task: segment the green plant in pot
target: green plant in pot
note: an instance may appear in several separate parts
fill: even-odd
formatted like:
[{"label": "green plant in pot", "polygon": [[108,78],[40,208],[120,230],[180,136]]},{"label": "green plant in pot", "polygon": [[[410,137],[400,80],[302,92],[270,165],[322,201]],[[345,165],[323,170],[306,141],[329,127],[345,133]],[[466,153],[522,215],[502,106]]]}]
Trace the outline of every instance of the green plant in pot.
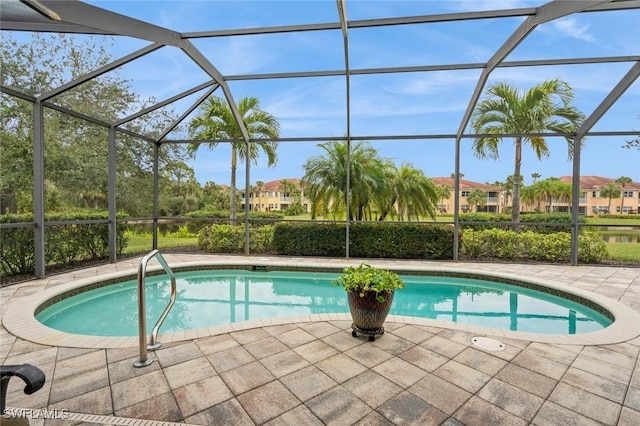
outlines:
[{"label": "green plant in pot", "polygon": [[355,338],[358,332],[369,336],[369,341],[374,341],[376,336],[384,333],[383,324],[390,310],[395,290],[404,288],[404,283],[398,275],[392,271],[364,264],[345,268],[340,277],[333,281],[334,285],[342,286],[347,293],[350,311],[353,319],[352,334]]}]

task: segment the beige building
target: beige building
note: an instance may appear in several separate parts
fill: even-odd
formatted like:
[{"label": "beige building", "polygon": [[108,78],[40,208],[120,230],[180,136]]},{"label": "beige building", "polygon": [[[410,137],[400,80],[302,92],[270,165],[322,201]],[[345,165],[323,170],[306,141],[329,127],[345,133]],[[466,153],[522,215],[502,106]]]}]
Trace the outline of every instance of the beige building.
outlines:
[{"label": "beige building", "polygon": [[[249,198],[249,210],[254,211],[266,212],[275,211],[283,211],[290,207],[298,198],[306,212],[310,212],[310,204],[304,193],[303,189],[298,178],[287,178],[263,183],[260,187],[254,186]],[[241,197],[241,208],[244,208],[245,203],[244,190],[240,191]],[[288,182],[291,186],[290,188],[285,182]],[[293,187],[296,191],[292,191]]]},{"label": "beige building", "polygon": [[[597,176],[582,176],[580,179],[580,191],[579,210],[580,214],[585,214],[589,216],[608,213],[613,214],[640,214],[640,182],[633,182],[620,189],[620,197],[610,199],[607,197],[603,197],[601,191],[604,186],[611,183],[617,185],[614,178],[601,177]],[[572,176],[564,176],[559,179],[567,183],[572,183]],[[563,211],[570,211],[568,207]]]},{"label": "beige building", "polygon": [[[621,197],[610,199],[602,196],[601,189],[605,184],[614,183],[616,179],[596,176],[582,176],[580,180],[580,187],[579,214],[592,216],[609,212],[609,205],[611,214],[640,214],[640,183],[634,181],[621,189]],[[300,183],[300,179],[293,178],[265,182],[260,188],[254,188],[249,199],[249,206],[251,211],[285,211],[298,197],[305,211],[310,212],[310,204]],[[499,187],[464,179],[460,179],[460,213],[480,211],[484,212],[499,213],[505,212],[511,204],[511,200],[508,194]],[[444,214],[454,214],[454,180],[450,177],[434,177],[432,179],[437,188],[444,187],[448,188],[449,195],[438,200],[437,211]],[[570,212],[571,200],[553,200],[551,204],[553,211],[564,212]],[[477,190],[484,192],[485,196],[483,205],[474,202],[472,195]],[[531,212],[536,210],[536,206],[522,203],[522,212]],[[282,181],[290,182],[300,194],[292,193]],[[559,179],[567,184],[572,182],[571,176],[564,176]],[[244,191],[241,191],[241,202],[244,209]],[[549,208],[543,206],[543,211]]]},{"label": "beige building", "polygon": [[[471,212],[484,212],[499,213],[504,211],[506,201],[502,192],[499,187],[464,179],[460,179],[460,213]],[[454,179],[449,177],[434,177],[432,180],[437,188],[443,187],[447,187],[449,191],[449,198],[442,197],[438,202],[437,210],[441,213],[454,214],[454,200],[455,196],[454,189]],[[484,205],[474,204],[469,198],[475,190],[482,190],[485,194]]]}]

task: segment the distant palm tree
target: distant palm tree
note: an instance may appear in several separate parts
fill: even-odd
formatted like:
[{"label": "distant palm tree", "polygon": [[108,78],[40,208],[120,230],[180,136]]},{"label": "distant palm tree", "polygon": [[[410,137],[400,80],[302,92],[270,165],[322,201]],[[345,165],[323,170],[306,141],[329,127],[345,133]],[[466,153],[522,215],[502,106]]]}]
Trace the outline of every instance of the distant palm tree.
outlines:
[{"label": "distant palm tree", "polygon": [[602,186],[600,190],[600,196],[609,199],[607,213],[611,213],[611,202],[612,198],[616,198],[620,197],[621,193],[621,188],[614,183],[609,183]]},{"label": "distant palm tree", "polygon": [[419,215],[428,216],[435,220],[435,209],[438,199],[438,190],[431,180],[424,175],[423,171],[415,168],[410,163],[403,163],[399,168],[394,165],[390,165],[387,183],[390,187],[390,197],[386,202],[378,220],[384,220],[389,211],[395,207],[399,217],[403,221],[406,214],[408,221],[413,213],[419,221]]},{"label": "distant palm tree", "polygon": [[487,193],[481,189],[475,187],[471,192],[467,198],[467,202],[474,207],[474,209],[477,213],[479,206],[482,210],[486,204],[487,200]]},{"label": "distant palm tree", "polygon": [[632,179],[629,177],[623,176],[615,180],[615,184],[616,182],[621,188],[621,214],[624,213],[624,189],[628,184],[632,183]]},{"label": "distant palm tree", "polygon": [[534,194],[539,203],[542,200],[546,200],[548,204],[547,209],[550,212],[554,210],[553,201],[555,200],[567,202],[571,197],[571,184],[566,183],[556,178],[549,178],[538,182],[534,185],[532,185]]},{"label": "distant palm tree", "polygon": [[260,180],[259,180],[257,181],[256,182],[256,189],[258,197],[258,206],[257,204],[258,209],[256,210],[261,211],[261,196],[262,188],[264,184],[264,182]]},{"label": "distant palm tree", "polygon": [[537,179],[538,179],[542,176],[540,175],[542,174],[536,173],[535,172],[531,174],[532,180],[533,178],[533,183],[536,183]]},{"label": "distant palm tree", "polygon": [[[326,216],[331,214],[335,217],[344,212],[350,220],[363,220],[367,212],[374,208],[379,208],[384,205],[384,201],[390,194],[389,186],[386,181],[388,175],[387,171],[390,164],[389,160],[381,159],[377,151],[366,142],[353,143],[349,154],[350,164],[350,187],[347,191],[347,166],[348,146],[346,142],[331,141],[317,145],[324,150],[324,154],[309,158],[303,166],[305,173],[302,180],[302,186],[307,188],[307,194],[311,204],[311,216],[313,220],[317,215]],[[346,212],[347,197],[349,197],[350,211]]]},{"label": "distant palm tree", "polygon": [[521,201],[526,204],[530,205],[537,204],[536,211],[540,211],[540,198],[538,193],[536,192],[539,187],[538,182],[528,186],[523,186],[521,189]]},{"label": "distant palm tree", "polygon": [[[203,104],[198,115],[190,121],[189,132],[192,139],[197,140],[208,140],[205,144],[210,150],[218,146],[218,142],[210,142],[217,139],[241,140],[243,136],[230,107],[224,99],[212,95]],[[275,117],[269,113],[260,109],[259,99],[253,97],[244,97],[238,103],[238,108],[249,136],[252,139],[278,139],[280,126]],[[267,156],[269,168],[277,163],[277,142],[266,140],[264,141],[250,143],[248,153],[245,142],[231,142],[231,171],[230,194],[230,219],[237,219],[236,178],[237,160],[249,158],[253,164],[257,163],[260,148]],[[194,158],[197,151],[202,144],[194,142],[187,145],[187,151]]]},{"label": "distant palm tree", "polygon": [[449,186],[445,184],[442,184],[437,187],[438,195],[440,201],[440,205],[444,205],[444,199],[449,199],[451,195],[451,192]]},{"label": "distant palm tree", "polygon": [[[574,141],[572,135],[585,118],[583,114],[571,105],[573,93],[568,84],[558,79],[546,81],[522,93],[505,83],[497,83],[489,86],[486,91],[486,98],[477,105],[474,111],[471,125],[477,134],[518,134],[515,138],[515,160],[513,178],[512,211],[512,222],[518,223],[520,216],[520,188],[521,184],[522,144],[529,144],[539,159],[550,156],[546,140],[540,136],[527,136],[527,134],[548,131],[564,133],[569,147],[568,153],[571,159]],[[478,158],[499,158],[498,149],[502,136],[485,136],[474,139],[473,146],[475,154]]]}]

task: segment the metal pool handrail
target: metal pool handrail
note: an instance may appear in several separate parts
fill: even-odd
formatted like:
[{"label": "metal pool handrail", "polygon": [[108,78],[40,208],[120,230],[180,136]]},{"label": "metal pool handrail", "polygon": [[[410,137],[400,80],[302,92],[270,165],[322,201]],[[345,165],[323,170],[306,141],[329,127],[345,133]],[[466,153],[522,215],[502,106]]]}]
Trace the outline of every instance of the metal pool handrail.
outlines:
[{"label": "metal pool handrail", "polygon": [[[144,367],[150,365],[154,359],[148,357],[148,350],[158,349],[161,345],[157,340],[157,335],[160,327],[168,314],[174,303],[176,298],[176,280],[173,272],[162,255],[158,250],[153,250],[141,259],[138,271],[138,307],[139,329],[139,343],[140,359],[134,362],[134,367]],[[152,330],[150,337],[149,344],[146,343],[146,314],[145,291],[145,283],[146,267],[149,261],[155,257],[165,271],[170,277],[171,281],[171,290],[170,301],[157,321]]]}]

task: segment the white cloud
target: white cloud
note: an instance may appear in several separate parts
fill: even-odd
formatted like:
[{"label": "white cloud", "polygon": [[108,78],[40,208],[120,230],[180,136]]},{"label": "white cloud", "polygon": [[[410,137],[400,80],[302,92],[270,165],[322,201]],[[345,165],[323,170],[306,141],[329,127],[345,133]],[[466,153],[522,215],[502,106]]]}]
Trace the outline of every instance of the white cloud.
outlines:
[{"label": "white cloud", "polygon": [[457,1],[450,1],[449,4],[455,9],[465,11],[496,10],[510,9],[515,8],[536,7],[548,2],[543,0],[459,0]]},{"label": "white cloud", "polygon": [[565,36],[589,42],[595,41],[594,36],[588,32],[589,26],[588,24],[580,24],[576,18],[577,17],[566,17],[568,18],[559,19],[551,22],[552,28],[560,33]]}]

